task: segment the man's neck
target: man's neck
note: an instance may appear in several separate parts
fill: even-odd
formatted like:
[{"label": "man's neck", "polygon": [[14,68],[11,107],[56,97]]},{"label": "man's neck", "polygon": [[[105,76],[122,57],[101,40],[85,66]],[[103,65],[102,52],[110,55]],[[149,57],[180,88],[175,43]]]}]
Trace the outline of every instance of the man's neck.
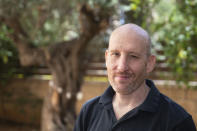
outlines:
[{"label": "man's neck", "polygon": [[122,94],[116,93],[114,97],[114,102],[120,105],[121,106],[129,106],[127,105],[133,106],[131,105],[135,106],[135,105],[137,106],[141,104],[145,99],[147,96],[150,89],[151,88],[146,87],[148,86],[145,86],[141,87],[136,90],[130,94]]},{"label": "man's neck", "polygon": [[130,94],[126,94],[125,96],[125,94],[115,93],[113,100],[113,104],[112,102],[114,109],[115,113],[117,118],[118,119],[128,112],[129,111],[133,109],[143,103],[147,96],[150,90],[150,88],[145,85],[144,85],[140,87]]}]

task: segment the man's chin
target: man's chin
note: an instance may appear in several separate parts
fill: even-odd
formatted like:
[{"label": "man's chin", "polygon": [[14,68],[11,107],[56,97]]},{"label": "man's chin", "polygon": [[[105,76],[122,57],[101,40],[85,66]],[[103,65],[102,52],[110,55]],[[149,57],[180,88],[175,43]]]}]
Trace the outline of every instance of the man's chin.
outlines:
[{"label": "man's chin", "polygon": [[116,84],[115,88],[116,88],[117,91],[124,91],[129,89],[129,85],[127,84]]},{"label": "man's chin", "polygon": [[129,81],[116,81],[115,85],[125,88],[123,87],[127,87],[131,85],[131,82]]},{"label": "man's chin", "polygon": [[119,94],[126,95],[129,93],[129,89],[126,87],[116,87],[115,92]]}]

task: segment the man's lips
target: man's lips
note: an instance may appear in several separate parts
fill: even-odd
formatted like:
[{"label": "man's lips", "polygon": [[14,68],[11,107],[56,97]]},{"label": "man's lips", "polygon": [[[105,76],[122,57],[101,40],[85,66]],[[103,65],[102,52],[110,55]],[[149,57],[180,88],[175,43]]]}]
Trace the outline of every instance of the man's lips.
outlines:
[{"label": "man's lips", "polygon": [[130,75],[115,75],[115,78],[119,80],[128,80],[130,77]]}]

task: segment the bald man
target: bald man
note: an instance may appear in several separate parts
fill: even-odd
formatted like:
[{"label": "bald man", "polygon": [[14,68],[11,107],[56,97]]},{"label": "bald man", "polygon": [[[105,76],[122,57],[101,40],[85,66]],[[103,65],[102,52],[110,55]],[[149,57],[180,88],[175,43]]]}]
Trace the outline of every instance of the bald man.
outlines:
[{"label": "bald man", "polygon": [[94,98],[85,103],[82,108],[78,118],[76,122],[74,131],[187,131],[196,131],[196,129],[193,121],[191,115],[186,112],[182,107],[174,102],[166,96],[160,93],[157,89],[152,81],[146,79],[148,74],[154,69],[156,59],[154,55],[151,54],[151,41],[149,36],[147,32],[143,29],[137,25],[133,24],[126,24],[119,27],[112,32],[109,42],[109,46],[105,53],[106,65],[108,74],[108,78],[110,85],[102,95]]}]

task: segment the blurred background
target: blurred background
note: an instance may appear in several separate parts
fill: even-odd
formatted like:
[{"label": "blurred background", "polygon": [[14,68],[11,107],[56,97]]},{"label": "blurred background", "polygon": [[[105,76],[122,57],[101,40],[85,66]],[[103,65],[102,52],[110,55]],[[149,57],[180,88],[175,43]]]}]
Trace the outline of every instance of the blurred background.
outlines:
[{"label": "blurred background", "polygon": [[108,45],[109,36],[113,29],[122,24],[127,23],[135,23],[141,26],[148,31],[152,39],[153,52],[157,57],[157,64],[155,70],[150,74],[149,78],[154,80],[160,91],[168,96],[184,107],[190,113],[197,124],[197,38],[197,0],[112,0],[60,0],[56,1],[52,0],[0,0],[0,131],[55,131],[72,130],[76,117],[80,110],[84,102],[91,98],[102,94],[109,84],[107,80],[104,53]]}]

